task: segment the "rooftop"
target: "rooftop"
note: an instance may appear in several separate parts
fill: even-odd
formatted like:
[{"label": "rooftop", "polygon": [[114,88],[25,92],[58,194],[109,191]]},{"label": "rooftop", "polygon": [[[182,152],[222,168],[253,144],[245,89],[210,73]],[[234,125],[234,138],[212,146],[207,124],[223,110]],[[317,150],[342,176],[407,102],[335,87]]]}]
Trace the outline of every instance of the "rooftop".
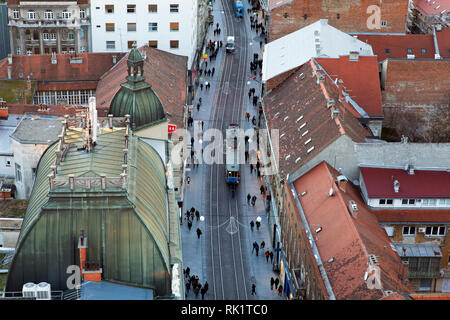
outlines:
[{"label": "rooftop", "polygon": [[[187,57],[173,54],[146,46],[138,48],[143,54],[144,58],[144,70],[146,77],[146,81],[151,85],[153,90],[161,101],[167,115],[171,123],[176,124],[178,128],[184,127],[184,107],[187,97],[187,84],[186,80],[187,64]],[[120,89],[123,82],[127,75],[127,60],[123,58],[100,79],[96,93],[97,108],[100,116],[106,116],[113,98]]]},{"label": "rooftop", "polygon": [[[369,129],[363,127],[359,122],[347,109],[339,99],[334,82],[325,76],[323,86],[317,84],[317,76],[313,74],[315,63],[311,61],[303,65],[282,83],[265,96],[263,100],[269,129],[279,129],[279,171],[283,176],[298,169],[339,137],[346,135],[355,142],[364,142],[366,137],[372,135]],[[331,108],[327,108],[328,98],[335,100],[335,105],[340,111],[340,117],[332,119],[331,114]]]},{"label": "rooftop", "polygon": [[415,5],[417,10],[424,15],[433,15],[448,14],[450,11],[450,2],[447,0],[416,0],[416,1]]},{"label": "rooftop", "polygon": [[405,34],[401,35],[381,34],[355,34],[354,37],[363,42],[371,45],[374,53],[377,57],[379,62],[380,62],[388,58],[395,58],[406,59],[408,55],[413,55],[417,58],[434,59],[435,51],[433,36],[432,34]]},{"label": "rooftop", "polygon": [[[414,169],[414,174],[409,174],[407,169],[397,169],[370,167],[361,166],[360,169],[367,193],[369,198],[450,198],[450,171],[442,170],[420,170]],[[395,193],[394,186],[395,179],[400,183],[399,191]]]},{"label": "rooftop", "polygon": [[450,27],[446,27],[448,28],[442,28],[442,30],[440,31],[436,31],[436,37],[438,45],[439,53],[442,58],[450,58]]},{"label": "rooftop", "polygon": [[278,75],[302,65],[308,61],[313,57],[335,57],[348,54],[352,51],[358,51],[362,55],[373,55],[371,46],[329,25],[326,19],[322,19],[265,45],[263,56],[262,81],[264,82]]},{"label": "rooftop", "polygon": [[[344,90],[349,93],[350,97],[371,117],[383,117],[383,111],[381,101],[381,93],[377,58],[374,56],[360,56],[357,61],[349,59],[351,57],[347,55],[336,58],[316,58],[316,61],[325,69],[332,79],[338,81],[343,80],[342,84],[338,83],[339,86],[343,86]],[[357,112],[353,115],[361,117]]]},{"label": "rooftop", "polygon": [[393,209],[389,210],[373,210],[373,212],[376,216],[380,223],[415,223],[419,222],[426,223],[450,223],[450,210],[428,209],[429,210],[418,209],[402,210]]},{"label": "rooftop", "polygon": [[[300,195],[307,190],[307,194],[298,197],[308,224],[316,229],[322,227],[321,231],[314,234],[314,239],[327,275],[337,300],[344,300],[353,299],[358,300],[373,299],[380,299],[385,295],[384,291],[388,290],[402,294],[410,291],[409,287],[400,280],[402,267],[401,260],[397,253],[391,248],[389,239],[386,233],[380,226],[376,218],[364,203],[357,188],[350,182],[346,183],[345,192],[340,189],[335,182],[340,174],[324,161],[293,182],[296,194]],[[372,272],[373,268],[380,269],[381,289],[371,289],[363,278]],[[357,212],[350,213],[348,206],[351,199],[357,207]],[[329,196],[331,187],[334,195]]]},{"label": "rooftop", "polygon": [[24,117],[10,137],[21,143],[30,144],[50,144],[58,139],[58,135],[61,134],[61,130],[62,126],[61,119],[27,118]]},{"label": "rooftop", "polygon": [[153,300],[154,296],[153,290],[146,289],[113,283],[105,281],[99,282],[93,282],[89,281],[82,284],[81,296],[81,300]]}]

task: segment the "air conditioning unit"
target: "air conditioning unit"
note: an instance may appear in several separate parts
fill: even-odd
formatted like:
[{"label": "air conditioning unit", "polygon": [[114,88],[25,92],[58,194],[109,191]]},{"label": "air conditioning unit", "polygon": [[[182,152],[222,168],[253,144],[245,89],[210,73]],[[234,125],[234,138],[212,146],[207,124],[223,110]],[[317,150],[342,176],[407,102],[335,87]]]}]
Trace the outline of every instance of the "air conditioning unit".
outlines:
[{"label": "air conditioning unit", "polygon": [[45,282],[41,282],[36,286],[37,290],[36,295],[36,300],[51,300],[51,288],[50,284]]},{"label": "air conditioning unit", "polygon": [[420,227],[422,228],[418,228],[418,232],[423,233],[427,232],[426,231],[426,228],[424,227]]},{"label": "air conditioning unit", "polygon": [[34,283],[30,282],[25,284],[24,283],[22,290],[22,294],[24,298],[36,298],[37,294],[37,285]]}]

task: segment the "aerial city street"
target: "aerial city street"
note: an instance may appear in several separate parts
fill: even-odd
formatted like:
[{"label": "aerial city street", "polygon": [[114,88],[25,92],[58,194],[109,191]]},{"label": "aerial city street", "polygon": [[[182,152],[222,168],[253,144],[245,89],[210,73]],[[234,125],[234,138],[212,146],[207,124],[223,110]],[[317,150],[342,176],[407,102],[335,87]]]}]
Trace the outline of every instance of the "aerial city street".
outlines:
[{"label": "aerial city street", "polygon": [[[339,1],[335,0],[82,0],[38,1],[7,0],[0,3],[0,300],[174,300],[198,303],[204,301],[297,300],[450,300],[450,25],[450,1],[442,0]],[[196,315],[203,311],[188,303],[180,314]],[[211,308],[204,315],[227,311]]]}]

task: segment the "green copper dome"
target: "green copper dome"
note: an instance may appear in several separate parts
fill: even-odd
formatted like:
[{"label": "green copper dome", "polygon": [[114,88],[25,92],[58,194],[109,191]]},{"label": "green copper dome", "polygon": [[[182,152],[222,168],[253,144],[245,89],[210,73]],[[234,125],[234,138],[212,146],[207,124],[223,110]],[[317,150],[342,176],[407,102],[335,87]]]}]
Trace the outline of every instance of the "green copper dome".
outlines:
[{"label": "green copper dome", "polygon": [[128,114],[130,115],[130,121],[133,129],[144,125],[158,122],[162,120],[166,119],[164,109],[160,100],[152,89],[150,84],[145,81],[143,66],[144,66],[144,59],[135,45],[129,54],[127,61],[128,73],[127,82],[121,84],[121,87],[112,100],[110,106],[109,113],[116,117],[123,117]]}]

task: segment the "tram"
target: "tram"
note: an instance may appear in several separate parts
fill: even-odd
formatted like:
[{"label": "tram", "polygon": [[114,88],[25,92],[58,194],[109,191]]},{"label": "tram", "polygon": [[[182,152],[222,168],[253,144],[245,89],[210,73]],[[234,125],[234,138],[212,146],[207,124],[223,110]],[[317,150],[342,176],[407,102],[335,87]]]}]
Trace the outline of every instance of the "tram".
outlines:
[{"label": "tram", "polygon": [[232,123],[228,128],[229,131],[227,135],[226,146],[227,149],[226,154],[226,182],[234,188],[239,184],[240,180],[240,174],[239,155],[238,150],[239,152],[239,144],[238,139],[240,131],[239,125]]},{"label": "tram", "polygon": [[239,17],[243,17],[244,13],[244,6],[241,0],[235,0],[235,4],[236,16]]}]

